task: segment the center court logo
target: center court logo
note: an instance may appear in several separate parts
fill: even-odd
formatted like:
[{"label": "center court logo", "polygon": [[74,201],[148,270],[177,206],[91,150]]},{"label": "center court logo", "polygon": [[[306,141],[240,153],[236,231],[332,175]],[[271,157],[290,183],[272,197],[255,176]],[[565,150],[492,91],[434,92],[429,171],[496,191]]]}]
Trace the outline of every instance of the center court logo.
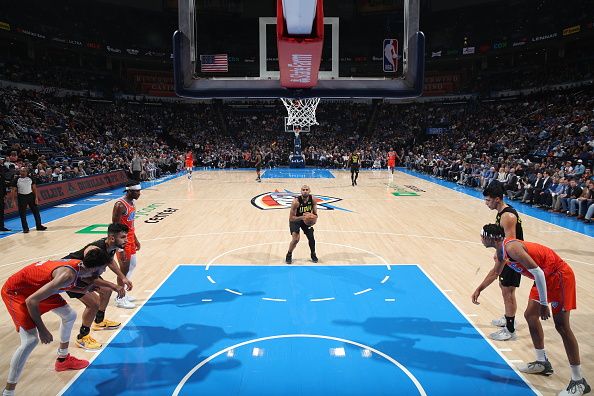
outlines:
[{"label": "center court logo", "polygon": [[[251,199],[251,204],[262,210],[283,209],[289,209],[294,198],[301,194],[286,190],[284,191],[277,191],[264,193],[256,196]],[[333,203],[341,201],[341,198],[319,195],[314,195],[314,197],[320,210],[340,210],[350,212],[350,210],[333,205]]]}]

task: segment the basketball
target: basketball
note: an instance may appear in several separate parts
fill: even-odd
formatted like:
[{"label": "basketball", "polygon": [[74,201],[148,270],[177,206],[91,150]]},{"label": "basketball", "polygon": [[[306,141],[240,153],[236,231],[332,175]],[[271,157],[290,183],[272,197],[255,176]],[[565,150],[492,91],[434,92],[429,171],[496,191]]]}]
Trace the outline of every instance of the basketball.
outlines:
[{"label": "basketball", "polygon": [[311,213],[307,213],[303,216],[305,216],[304,220],[305,224],[309,226],[313,226],[317,221],[317,215],[315,215]]}]

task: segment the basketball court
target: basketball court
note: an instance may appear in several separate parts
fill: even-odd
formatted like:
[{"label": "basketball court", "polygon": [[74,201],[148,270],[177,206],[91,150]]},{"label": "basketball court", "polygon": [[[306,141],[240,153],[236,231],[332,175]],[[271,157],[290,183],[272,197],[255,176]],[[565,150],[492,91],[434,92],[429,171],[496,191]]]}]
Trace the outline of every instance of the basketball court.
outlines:
[{"label": "basketball court", "polygon": [[[52,370],[56,344],[40,345],[31,355],[18,388],[20,394],[38,393],[41,386],[46,394],[231,394],[242,395],[293,394],[467,394],[556,394],[565,384],[569,371],[563,346],[551,320],[544,322],[547,352],[556,372],[552,377],[523,376],[513,368],[519,363],[533,360],[533,351],[526,324],[521,317],[531,284],[524,279],[518,293],[519,314],[518,341],[490,342],[485,335],[497,330],[489,323],[503,311],[500,291],[495,284],[481,294],[481,305],[472,305],[470,296],[492,265],[492,252],[480,244],[480,228],[495,216],[473,192],[445,182],[442,186],[416,174],[363,171],[357,187],[351,187],[349,172],[332,170],[265,170],[262,183],[255,183],[253,171],[197,171],[191,180],[180,176],[144,184],[138,204],[137,231],[142,244],[132,293],[142,306],[132,311],[109,305],[106,317],[126,323],[118,331],[92,332],[92,336],[106,344],[102,352],[87,352],[71,346],[72,354],[93,360],[84,372],[57,373]],[[49,228],[46,233],[12,234],[0,239],[3,253],[0,282],[27,263],[61,256],[103,236],[114,201],[122,193],[117,189],[72,202],[71,206],[44,210],[41,215]],[[584,374],[593,373],[594,343],[590,340],[593,298],[587,288],[594,281],[592,229],[580,230],[567,224],[555,225],[518,205],[527,239],[553,247],[573,267],[578,283],[578,309],[572,313],[572,326],[580,343]],[[319,264],[310,263],[307,243],[302,240],[295,251],[293,265],[283,264],[289,240],[288,219],[290,198],[305,182],[319,198],[319,220],[315,227]],[[0,339],[3,345],[0,369],[5,373],[18,339],[6,310],[1,311]],[[58,331],[58,317],[50,313],[43,316],[52,332]],[[82,303],[68,300],[79,316],[75,329],[79,326]],[[394,196],[396,190],[416,191],[417,196]],[[11,219],[7,227],[18,230],[18,219]],[[171,216],[154,216],[166,210]]]},{"label": "basketball court", "polygon": [[[419,0],[396,2],[357,2],[356,14],[342,7],[340,1],[227,2],[179,1],[179,29],[173,35],[174,86],[178,96],[194,99],[282,99],[288,112],[283,129],[295,136],[289,169],[265,169],[258,184],[253,170],[197,170],[189,180],[184,174],[144,183],[137,205],[136,231],[141,244],[132,292],[140,305],[132,311],[110,305],[105,318],[124,322],[120,330],[91,333],[105,347],[99,353],[70,347],[73,354],[90,359],[92,365],[78,373],[53,372],[56,343],[36,347],[18,384],[18,394],[115,395],[446,395],[457,394],[506,395],[555,394],[567,385],[569,369],[563,346],[551,319],[544,323],[547,354],[556,372],[552,377],[524,376],[514,367],[535,357],[523,312],[532,282],[524,280],[518,292],[518,341],[492,343],[486,336],[495,331],[490,320],[503,316],[501,290],[495,284],[481,294],[480,305],[471,304],[471,295],[493,265],[493,253],[479,242],[482,225],[494,222],[495,214],[487,209],[479,192],[410,172],[362,171],[355,187],[347,171],[304,168],[300,133],[324,133],[314,114],[324,100],[406,100],[421,95],[424,78],[425,37],[419,26]],[[2,234],[0,241],[2,282],[21,267],[35,261],[61,257],[105,235],[114,202],[123,192],[115,189],[42,211],[48,232]],[[594,374],[594,343],[591,338],[594,300],[588,285],[594,284],[594,228],[519,204],[526,239],[552,247],[574,268],[577,280],[578,309],[572,313],[572,327],[580,344],[584,377]],[[284,258],[291,238],[288,225],[290,203],[306,183],[318,202],[319,220],[315,227],[319,263],[313,264],[303,238],[293,253],[293,264],[287,265]],[[18,338],[6,310],[0,310],[1,371],[6,373]],[[355,40],[370,51],[360,59],[361,67],[344,68],[342,60]],[[237,65],[225,39],[245,51],[246,64]],[[243,37],[229,37],[225,28],[231,23],[242,26]],[[50,313],[43,318],[55,333],[58,319]],[[375,29],[358,31],[362,18]],[[82,303],[68,300],[81,317]],[[6,227],[19,230],[18,219],[11,219]]]}]

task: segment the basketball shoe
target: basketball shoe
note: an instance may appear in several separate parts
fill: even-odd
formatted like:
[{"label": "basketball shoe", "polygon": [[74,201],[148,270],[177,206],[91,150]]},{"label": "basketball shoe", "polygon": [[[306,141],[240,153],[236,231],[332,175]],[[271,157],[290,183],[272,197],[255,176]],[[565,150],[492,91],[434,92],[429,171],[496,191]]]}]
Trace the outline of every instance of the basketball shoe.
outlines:
[{"label": "basketball shoe", "polygon": [[490,338],[497,341],[501,341],[516,340],[517,338],[516,332],[511,332],[505,327],[504,327],[499,330],[489,335]]},{"label": "basketball shoe", "polygon": [[580,396],[589,393],[591,389],[590,385],[586,382],[585,378],[581,378],[583,379],[577,381],[571,380],[569,384],[566,389],[561,391],[557,396]]},{"label": "basketball shoe", "polygon": [[56,360],[55,365],[55,370],[59,372],[63,371],[72,370],[79,370],[85,368],[89,365],[89,361],[76,358],[68,354],[63,361]]},{"label": "basketball shoe", "polygon": [[551,363],[547,360],[545,361],[536,361],[528,363],[525,365],[518,367],[519,371],[530,374],[538,374],[542,375],[549,376],[554,373]]},{"label": "basketball shoe", "polygon": [[117,307],[122,308],[128,309],[132,309],[136,308],[136,304],[132,303],[129,299],[127,299],[125,295],[123,298],[117,298],[116,296],[115,302]]},{"label": "basketball shoe", "polygon": [[[505,316],[502,316],[502,317],[492,320],[491,324],[494,326],[499,327],[506,327],[506,320]],[[517,322],[514,318],[514,327],[518,326],[517,325]]]},{"label": "basketball shoe", "polygon": [[103,345],[90,336],[91,335],[86,335],[85,337],[79,338],[76,339],[76,343],[80,348],[93,351],[101,349]]},{"label": "basketball shoe", "polygon": [[105,319],[102,322],[98,323],[94,322],[92,326],[93,330],[111,330],[119,328],[121,325],[121,323]]}]

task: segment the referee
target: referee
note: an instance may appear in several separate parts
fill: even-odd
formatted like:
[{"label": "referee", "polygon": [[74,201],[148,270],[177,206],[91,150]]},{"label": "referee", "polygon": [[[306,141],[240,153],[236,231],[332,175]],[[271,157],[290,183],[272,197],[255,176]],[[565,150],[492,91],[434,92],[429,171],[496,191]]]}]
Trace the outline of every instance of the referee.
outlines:
[{"label": "referee", "polygon": [[7,169],[4,164],[4,158],[0,156],[0,232],[6,232],[11,231],[5,227],[4,218],[5,203],[6,193],[8,185],[7,174]]},{"label": "referee", "polygon": [[19,171],[19,177],[14,180],[12,193],[17,195],[17,202],[23,230],[23,233],[29,233],[29,228],[26,217],[27,206],[30,208],[34,216],[37,230],[44,231],[48,228],[41,224],[41,216],[38,207],[37,188],[35,182],[28,174],[28,170],[26,167],[22,167]]}]

